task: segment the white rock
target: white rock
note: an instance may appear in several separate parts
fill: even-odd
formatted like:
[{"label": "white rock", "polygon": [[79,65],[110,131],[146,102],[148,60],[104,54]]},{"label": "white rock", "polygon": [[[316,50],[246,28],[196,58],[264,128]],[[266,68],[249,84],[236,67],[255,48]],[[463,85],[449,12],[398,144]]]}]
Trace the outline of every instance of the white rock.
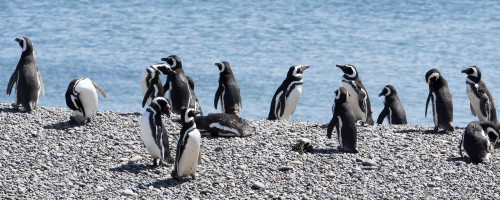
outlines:
[{"label": "white rock", "polygon": [[121,191],[121,194],[127,196],[136,196],[138,195],[131,190],[129,189],[125,189]]},{"label": "white rock", "polygon": [[142,156],[136,155],[138,156],[135,156],[129,159],[128,162],[130,163],[134,163],[139,161],[142,160]]}]

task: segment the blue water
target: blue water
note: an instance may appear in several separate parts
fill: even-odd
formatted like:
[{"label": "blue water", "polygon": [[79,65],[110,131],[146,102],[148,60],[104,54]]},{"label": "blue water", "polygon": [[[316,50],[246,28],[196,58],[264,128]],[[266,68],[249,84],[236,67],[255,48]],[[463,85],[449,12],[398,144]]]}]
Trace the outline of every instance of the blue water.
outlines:
[{"label": "blue water", "polygon": [[328,122],[332,115],[333,91],[340,86],[342,73],[334,64],[352,64],[356,66],[370,96],[375,120],[383,107],[383,99],[377,96],[385,85],[390,84],[396,86],[410,124],[433,125],[432,116],[424,117],[424,110],[428,89],[424,77],[426,70],[437,67],[448,81],[453,96],[455,125],[462,126],[475,119],[470,113],[468,100],[465,91],[465,75],[459,72],[467,66],[478,65],[483,73],[483,79],[496,100],[500,102],[500,84],[498,66],[500,62],[500,5],[497,1],[407,2],[393,0],[374,3],[369,1],[293,1],[283,0],[267,2],[223,1],[159,1],[137,2],[120,0],[116,1],[0,1],[0,102],[10,103],[15,99],[4,94],[10,76],[18,62],[21,50],[14,38],[24,36],[31,38],[34,44],[36,60],[45,82],[46,96],[40,98],[39,106],[65,107],[64,94],[69,83],[74,77],[89,77],[107,92],[108,99],[100,98],[99,110],[114,110],[130,112],[141,112],[142,94],[139,85],[139,79],[144,69],[150,65],[159,62],[161,58],[176,53],[182,60],[186,74],[194,78],[196,85],[195,90],[205,113],[218,112],[213,107],[213,98],[218,85],[218,71],[214,63],[223,60],[230,62],[241,90],[243,103],[242,118],[262,119],[267,117],[272,96],[285,77],[289,66],[296,64],[308,64],[312,67],[304,72],[304,90],[292,119],[319,122]]}]

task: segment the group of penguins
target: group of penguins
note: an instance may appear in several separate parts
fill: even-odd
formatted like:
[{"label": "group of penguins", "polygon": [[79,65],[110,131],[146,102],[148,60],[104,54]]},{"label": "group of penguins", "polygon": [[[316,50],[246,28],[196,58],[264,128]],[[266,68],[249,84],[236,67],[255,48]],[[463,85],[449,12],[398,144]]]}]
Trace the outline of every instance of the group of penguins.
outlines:
[{"label": "group of penguins", "polygon": [[[242,106],[239,88],[229,63],[224,61],[215,63],[220,72],[219,79],[219,86],[215,94],[214,105],[216,110],[220,100],[221,113],[215,113],[204,116],[195,92],[193,79],[185,75],[180,58],[175,55],[160,59],[165,62],[152,65],[144,71],[140,79],[141,89],[144,95],[142,106],[146,108],[140,119],[141,138],[153,159],[153,166],[161,165],[164,160],[175,165],[171,174],[173,178],[180,179],[190,176],[194,180],[197,167],[201,160],[201,135],[199,128],[212,136],[233,137],[245,137],[254,133],[255,129],[245,120],[239,117],[239,110]],[[470,102],[470,111],[480,120],[469,123],[464,132],[459,147],[461,157],[464,149],[472,163],[488,162],[499,136],[499,124],[493,99],[486,86],[481,80],[481,70],[475,66],[469,66],[461,72],[466,74],[466,89]],[[332,108],[333,116],[327,127],[327,137],[331,138],[333,129],[336,128],[340,151],[357,153],[357,133],[356,124],[359,120],[365,125],[374,125],[368,93],[363,85],[356,68],[352,65],[335,65],[343,71],[342,87],[335,90],[334,104]],[[22,49],[22,54],[17,66],[8,83],[7,94],[11,94],[13,86],[16,85],[14,107],[18,109],[22,107],[29,112],[36,108],[40,93],[44,94],[44,85],[34,58],[32,41],[26,37],[15,38]],[[96,112],[98,101],[97,91],[106,98],[105,90],[87,78],[76,78],[71,81],[65,94],[66,104],[73,112],[70,118],[71,123],[88,123]],[[431,69],[424,75],[429,88],[425,113],[426,117],[428,104],[431,99],[434,122],[434,132],[438,132],[440,127],[446,131],[454,132],[452,96],[445,79],[437,69]],[[295,110],[302,91],[303,83],[302,75],[309,65],[294,65],[289,68],[286,78],[276,91],[271,102],[268,120],[289,120]],[[406,116],[395,88],[391,85],[386,85],[378,96],[385,96],[384,107],[376,122],[381,125],[385,119],[391,124],[407,124]],[[169,117],[171,112],[181,116],[178,122],[182,125],[177,145],[175,159],[171,155],[169,145],[168,134],[162,121],[162,113]],[[167,81],[163,86],[159,75],[167,75]]]}]

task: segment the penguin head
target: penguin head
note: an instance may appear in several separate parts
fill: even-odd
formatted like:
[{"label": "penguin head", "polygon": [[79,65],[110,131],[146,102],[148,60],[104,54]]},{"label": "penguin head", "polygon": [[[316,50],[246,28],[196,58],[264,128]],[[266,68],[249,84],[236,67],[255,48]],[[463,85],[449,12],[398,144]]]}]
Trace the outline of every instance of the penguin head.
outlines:
[{"label": "penguin head", "polygon": [[201,112],[195,110],[195,109],[183,107],[181,109],[181,121],[186,124],[191,122],[194,121],[194,116],[195,116]]},{"label": "penguin head", "polygon": [[433,85],[437,80],[441,79],[441,75],[439,71],[440,70],[438,70],[434,68],[430,70],[426,73],[425,77],[426,81],[429,85]]},{"label": "penguin head", "polygon": [[500,131],[498,127],[498,126],[493,123],[488,121],[483,121],[485,122],[481,122],[481,124],[480,124],[482,128],[486,134],[486,137],[487,135],[489,141],[494,145],[498,139],[499,137]]},{"label": "penguin head", "polygon": [[354,79],[358,76],[357,70],[356,70],[355,66],[348,64],[344,65],[337,65],[335,66],[339,68],[344,72],[344,76],[345,78]]},{"label": "penguin head", "polygon": [[336,97],[335,98],[335,104],[339,104],[343,103],[347,101],[347,97],[350,96],[350,95],[344,87],[340,87],[334,92]]},{"label": "penguin head", "polygon": [[218,67],[218,68],[220,71],[220,73],[232,73],[230,65],[227,61],[222,61],[214,64]]},{"label": "penguin head", "polygon": [[151,102],[151,106],[157,106],[157,107],[159,111],[164,113],[167,114],[168,117],[170,117],[170,111],[171,107],[170,104],[166,98],[162,97],[155,97]]},{"label": "penguin head", "polygon": [[32,47],[32,43],[30,39],[26,37],[19,37],[21,38],[16,38],[15,41],[19,44],[23,51],[24,52],[31,52],[33,50]]},{"label": "penguin head", "polygon": [[301,78],[304,71],[309,68],[309,65],[294,65],[289,68],[288,75],[286,76],[291,76],[299,78]]},{"label": "penguin head", "polygon": [[385,86],[381,93],[380,92],[379,97],[384,96],[396,95],[397,93],[395,87],[391,85],[386,85],[388,86]]},{"label": "penguin head", "polygon": [[161,60],[166,62],[170,65],[171,69],[175,70],[181,68],[182,68],[182,64],[180,58],[176,55],[171,55],[166,58],[162,58]]},{"label": "penguin head", "polygon": [[480,81],[481,77],[481,73],[480,69],[476,66],[470,66],[460,72],[463,73],[467,74],[469,79],[474,82],[476,83]]},{"label": "penguin head", "polygon": [[151,68],[155,69],[159,74],[164,75],[177,74],[177,72],[173,71],[170,67],[162,63],[158,63],[156,64],[151,66]]}]

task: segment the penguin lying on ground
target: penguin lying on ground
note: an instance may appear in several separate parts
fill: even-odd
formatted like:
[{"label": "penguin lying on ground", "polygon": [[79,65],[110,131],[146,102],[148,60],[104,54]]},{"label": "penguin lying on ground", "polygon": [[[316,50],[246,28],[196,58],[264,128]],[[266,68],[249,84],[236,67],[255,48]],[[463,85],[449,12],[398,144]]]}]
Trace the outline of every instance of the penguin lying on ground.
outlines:
[{"label": "penguin lying on ground", "polygon": [[481,73],[480,69],[476,66],[471,66],[466,69],[460,72],[464,73],[468,75],[466,79],[466,90],[468,97],[470,101],[470,109],[473,116],[477,116],[480,121],[490,121],[496,124],[497,126],[500,125],[497,119],[495,103],[494,104],[493,98],[488,89],[484,83],[481,79]]},{"label": "penguin lying on ground", "polygon": [[14,84],[16,84],[15,93],[15,103],[12,105],[16,108],[22,106],[25,110],[29,112],[35,109],[37,105],[40,92],[45,96],[45,93],[43,81],[35,60],[32,42],[29,38],[25,37],[21,37],[14,40],[22,47],[22,53],[19,61],[16,68],[11,76],[8,84],[6,93],[9,95],[11,94]]},{"label": "penguin lying on ground", "polygon": [[386,85],[382,91],[379,95],[379,97],[381,96],[385,96],[384,105],[384,109],[383,109],[378,117],[377,122],[378,124],[382,124],[384,118],[387,118],[389,124],[407,124],[407,119],[396,90],[394,86],[390,85]]},{"label": "penguin lying on ground", "polygon": [[475,163],[489,162],[489,159],[494,149],[494,145],[499,137],[500,132],[498,128],[494,123],[486,121],[482,122],[473,121],[469,123],[464,131],[459,148],[460,154],[463,159],[462,148],[463,148],[471,161]]},{"label": "penguin lying on ground", "polygon": [[170,175],[175,179],[181,179],[187,176],[191,176],[194,181],[198,164],[202,163],[201,162],[201,136],[199,131],[196,126],[194,118],[198,112],[191,108],[187,108],[181,108],[182,115],[181,113],[182,128],[180,133],[178,142],[177,146],[175,164],[174,169]]},{"label": "penguin lying on ground", "polygon": [[66,103],[69,108],[73,111],[72,115],[70,119],[79,123],[84,123],[90,121],[96,112],[98,104],[98,98],[96,90],[106,99],[106,95],[102,88],[87,78],[74,78],[70,83],[67,89],[65,96]]},{"label": "penguin lying on ground", "polygon": [[425,116],[427,116],[427,111],[429,100],[432,99],[432,108],[435,127],[433,132],[437,133],[439,128],[440,127],[447,131],[453,132],[455,129],[453,123],[453,109],[452,96],[448,88],[447,82],[437,69],[431,69],[426,73],[425,78],[429,86],[429,94],[427,98],[425,110]]},{"label": "penguin lying on ground", "polygon": [[327,132],[327,137],[331,139],[332,133],[334,128],[336,128],[338,141],[340,145],[339,150],[346,152],[354,153],[358,153],[357,146],[357,138],[356,119],[353,113],[348,101],[350,100],[348,96],[350,95],[344,87],[341,87],[334,92],[336,96],[332,107],[333,117],[328,125]]},{"label": "penguin lying on ground", "polygon": [[246,120],[242,119],[237,116],[232,114],[220,113],[216,113],[214,114],[209,114],[206,116],[195,116],[195,120],[197,128],[201,130],[205,130],[209,132],[211,136],[234,137],[244,137],[252,135],[255,131],[255,127],[250,126]]},{"label": "penguin lying on ground", "polygon": [[222,113],[233,114],[239,117],[239,107],[242,105],[241,102],[240,90],[238,86],[230,65],[228,62],[223,61],[215,64],[220,70],[219,81],[219,85],[215,95],[214,102],[214,106],[216,110],[219,99],[220,99]]}]

